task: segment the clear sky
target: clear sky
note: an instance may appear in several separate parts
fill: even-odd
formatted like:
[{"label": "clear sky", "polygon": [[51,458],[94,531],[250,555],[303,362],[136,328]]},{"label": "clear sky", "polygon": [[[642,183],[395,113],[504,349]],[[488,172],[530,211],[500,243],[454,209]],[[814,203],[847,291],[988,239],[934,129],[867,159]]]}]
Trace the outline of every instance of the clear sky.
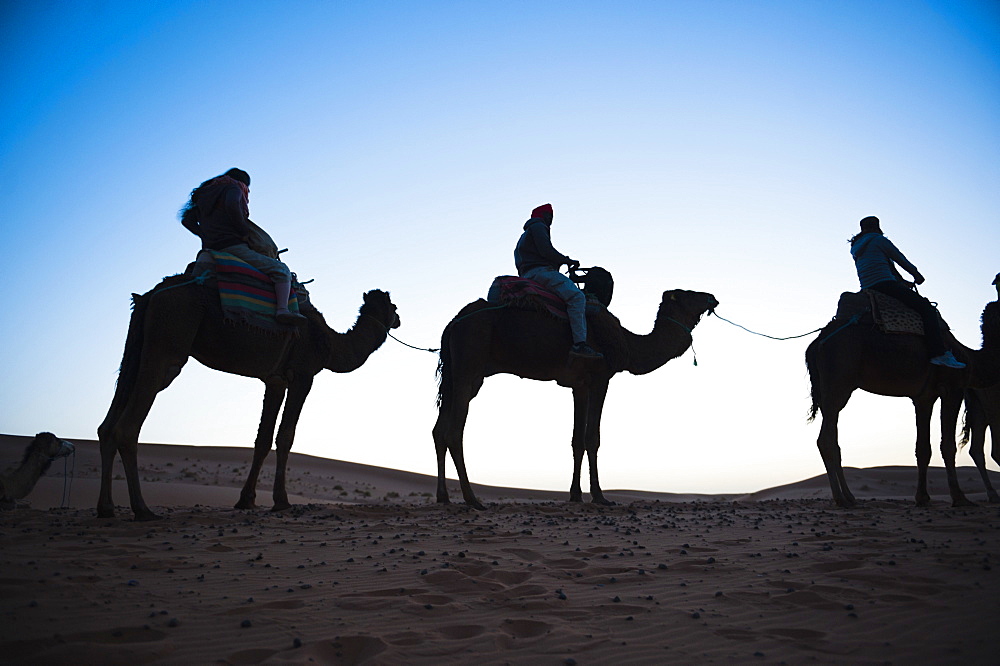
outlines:
[{"label": "clear sky", "polygon": [[[0,310],[0,432],[93,439],[111,401],[130,313],[130,296],[185,268],[199,244],[176,219],[193,186],[235,165],[251,172],[251,216],[275,237],[334,329],[350,328],[366,289],[389,289],[403,319],[397,337],[420,347],[438,347],[442,328],[465,303],[484,295],[494,275],[513,273],[512,248],[532,207],[550,201],[556,210],[553,244],[566,255],[610,269],[617,280],[612,311],[637,334],[650,331],[662,290],[678,288],[712,292],[723,317],[772,336],[796,335],[820,327],[833,316],[839,293],[858,289],[847,241],[863,216],[878,215],[887,234],[928,279],[921,292],[938,303],[960,341],[979,347],[979,318],[1000,265],[1000,7],[995,1],[903,1],[409,2],[152,2],[7,0],[0,9],[0,199],[6,302]],[[783,342],[756,337],[711,316],[695,330],[696,367],[689,352],[648,376],[616,376],[607,400],[600,457],[603,487],[683,492],[747,492],[822,474],[803,358],[809,338]],[[319,375],[299,425],[294,451],[434,474],[435,356],[389,341],[356,373]],[[469,473],[475,482],[566,490],[570,481],[571,395],[563,387],[504,376],[489,379],[472,407],[465,443]],[[141,441],[245,446],[250,457],[263,394],[261,382],[211,371],[192,361],[152,407]],[[841,441],[847,466],[913,464],[914,424],[909,401],[856,393],[841,419]]]}]

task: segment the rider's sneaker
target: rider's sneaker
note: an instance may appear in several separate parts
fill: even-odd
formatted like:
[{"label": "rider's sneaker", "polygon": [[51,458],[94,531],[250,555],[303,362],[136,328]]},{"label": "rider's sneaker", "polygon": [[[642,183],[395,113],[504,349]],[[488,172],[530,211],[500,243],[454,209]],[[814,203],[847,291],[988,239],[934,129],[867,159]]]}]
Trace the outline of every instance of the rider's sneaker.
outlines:
[{"label": "rider's sneaker", "polygon": [[574,343],[570,351],[570,355],[585,358],[599,359],[603,358],[603,354],[594,350],[584,342],[577,343]]},{"label": "rider's sneaker", "polygon": [[931,359],[930,362],[933,364],[945,367],[957,369],[961,369],[966,367],[966,364],[961,362],[956,359],[951,351],[946,351],[945,353]]},{"label": "rider's sneaker", "polygon": [[305,316],[298,313],[294,313],[287,310],[278,310],[275,315],[275,319],[280,323],[290,325],[300,326],[305,324],[308,320]]}]

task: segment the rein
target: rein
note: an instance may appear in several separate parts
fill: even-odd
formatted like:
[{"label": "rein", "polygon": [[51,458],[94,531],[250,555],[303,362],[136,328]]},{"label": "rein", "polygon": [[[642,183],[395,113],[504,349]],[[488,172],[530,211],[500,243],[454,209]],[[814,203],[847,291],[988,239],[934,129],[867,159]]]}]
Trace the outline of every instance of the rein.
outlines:
[{"label": "rein", "polygon": [[782,341],[800,338],[810,335],[817,332],[821,331],[823,327],[802,334],[785,337],[776,337],[753,331],[741,325],[719,316],[714,310],[709,313],[728,323],[744,330],[751,334],[775,340]]},{"label": "rein", "polygon": [[[68,456],[64,458],[64,482],[63,493],[61,501],[60,508],[69,508],[69,501],[72,487],[72,483],[75,473],[76,451],[75,450]],[[72,457],[73,461],[73,466],[72,470],[69,470],[69,457]]]},{"label": "rein", "polygon": [[[384,328],[387,336],[407,347],[420,351],[435,353],[439,352],[441,348],[435,349],[418,347],[407,343],[395,337],[391,332],[391,328],[372,316],[364,313],[360,316],[367,317],[375,321]],[[397,319],[398,322],[398,315],[396,315]]]}]

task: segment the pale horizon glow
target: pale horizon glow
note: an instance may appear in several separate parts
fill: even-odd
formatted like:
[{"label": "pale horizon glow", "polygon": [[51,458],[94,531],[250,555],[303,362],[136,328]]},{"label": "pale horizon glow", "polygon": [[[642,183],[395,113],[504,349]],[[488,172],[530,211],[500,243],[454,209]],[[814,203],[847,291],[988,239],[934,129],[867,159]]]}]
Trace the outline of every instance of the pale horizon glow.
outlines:
[{"label": "pale horizon glow", "polygon": [[[403,321],[395,336],[418,347],[438,347],[442,328],[463,305],[484,295],[494,275],[513,273],[512,249],[530,209],[548,201],[555,207],[554,243],[562,252],[615,274],[614,313],[635,333],[649,332],[663,290],[681,288],[714,293],[721,316],[769,336],[792,336],[821,327],[833,316],[839,293],[858,289],[846,241],[866,214],[880,216],[884,230],[928,279],[922,287],[966,346],[979,347],[981,309],[997,296],[991,281],[1000,268],[1000,8],[988,1],[549,2],[127,3],[6,3],[0,11],[0,192],[8,250],[3,269],[9,299],[0,312],[2,433],[26,435],[49,429],[64,438],[93,439],[110,403],[128,324],[130,293],[145,292],[192,261],[199,244],[176,217],[195,185],[235,165],[252,174],[251,216],[273,235],[332,327],[343,332],[353,324],[365,290],[388,289]],[[692,351],[648,375],[613,378],[603,421],[600,465],[603,488],[706,493],[750,492],[822,474],[803,356],[811,337],[781,342],[752,335],[709,316],[694,330],[695,367]],[[435,357],[388,340],[359,371],[318,374],[298,427],[293,451],[434,475]],[[465,440],[469,474],[475,483],[568,491],[571,469],[572,394],[554,384],[492,377],[472,405]],[[261,382],[211,371],[192,361],[154,404],[140,441],[245,447],[249,461],[263,397]],[[841,442],[845,466],[913,465],[915,430],[909,400],[856,393],[841,417]],[[942,465],[935,426],[933,465]],[[963,449],[957,463],[974,464]]]}]

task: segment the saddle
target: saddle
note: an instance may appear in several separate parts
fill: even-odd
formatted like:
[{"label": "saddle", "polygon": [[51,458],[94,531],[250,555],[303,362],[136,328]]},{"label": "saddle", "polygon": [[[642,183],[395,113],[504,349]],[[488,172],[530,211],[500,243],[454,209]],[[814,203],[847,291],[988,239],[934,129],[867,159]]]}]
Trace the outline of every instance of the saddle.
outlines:
[{"label": "saddle", "polygon": [[[923,320],[917,312],[905,305],[897,299],[872,289],[864,289],[859,292],[843,292],[840,297],[835,318],[845,320],[856,316],[862,322],[875,324],[883,333],[925,335]],[[941,331],[951,330],[938,313]]]},{"label": "saddle", "polygon": [[[206,275],[214,276],[219,294],[224,320],[229,323],[238,323],[268,332],[287,332],[294,327],[278,323],[275,319],[276,304],[273,283],[269,276],[237,257],[228,253],[202,249],[198,254],[195,262],[188,265],[185,274],[196,277]],[[309,303],[308,291],[293,276],[293,281],[288,306],[290,312],[299,312],[302,306]]]},{"label": "saddle", "polygon": [[[505,275],[496,277],[488,290],[487,301],[512,307],[547,312],[560,319],[568,319],[565,301],[556,294],[537,282],[522,277]],[[610,302],[613,291],[613,279],[609,271],[599,267],[588,269],[586,276],[579,279],[582,290],[587,298],[588,312],[592,309],[606,309]]]}]

